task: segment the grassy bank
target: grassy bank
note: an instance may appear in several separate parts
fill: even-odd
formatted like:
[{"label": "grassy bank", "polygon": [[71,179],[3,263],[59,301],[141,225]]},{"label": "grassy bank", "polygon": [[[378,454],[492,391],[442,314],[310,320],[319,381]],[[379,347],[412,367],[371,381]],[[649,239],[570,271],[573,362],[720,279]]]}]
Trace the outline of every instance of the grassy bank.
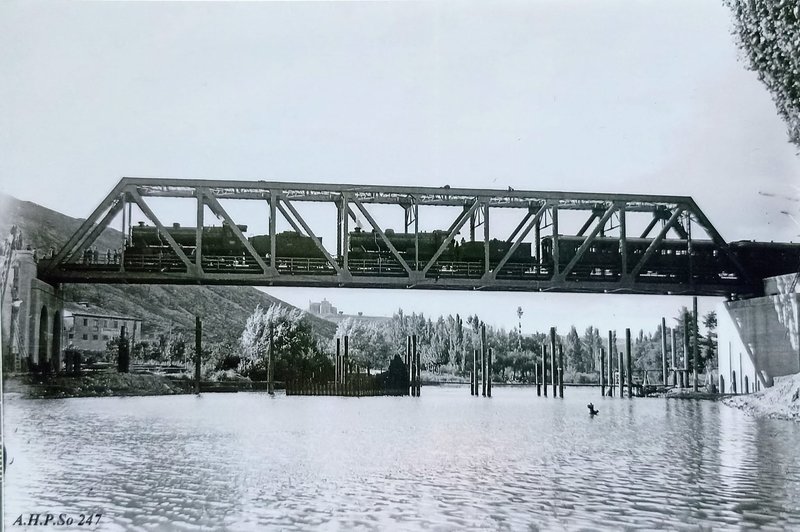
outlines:
[{"label": "grassy bank", "polygon": [[19,393],[26,397],[35,398],[95,397],[114,396],[131,396],[170,395],[184,392],[165,377],[156,375],[105,372],[78,376],[55,375],[34,377],[27,375],[9,377],[4,380],[4,392],[9,393]]}]

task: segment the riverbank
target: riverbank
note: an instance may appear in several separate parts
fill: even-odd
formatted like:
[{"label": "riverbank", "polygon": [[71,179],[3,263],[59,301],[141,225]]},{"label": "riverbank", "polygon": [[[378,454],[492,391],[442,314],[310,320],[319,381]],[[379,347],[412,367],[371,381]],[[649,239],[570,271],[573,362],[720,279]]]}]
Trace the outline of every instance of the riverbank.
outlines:
[{"label": "riverbank", "polygon": [[29,398],[103,397],[112,396],[133,396],[170,395],[186,393],[183,389],[165,377],[157,375],[108,372],[88,374],[79,377],[62,375],[40,376],[21,375],[4,378],[4,393],[17,393]]},{"label": "riverbank", "polygon": [[752,394],[732,396],[722,400],[725,405],[742,410],[750,415],[778,419],[792,420],[800,423],[800,373],[793,375],[775,378],[773,386]]}]

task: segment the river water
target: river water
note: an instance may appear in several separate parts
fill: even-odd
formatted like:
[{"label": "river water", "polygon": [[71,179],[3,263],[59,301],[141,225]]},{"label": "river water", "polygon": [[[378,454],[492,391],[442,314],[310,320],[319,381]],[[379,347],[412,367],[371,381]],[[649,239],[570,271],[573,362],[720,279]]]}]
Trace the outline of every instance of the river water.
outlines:
[{"label": "river water", "polygon": [[[214,394],[195,396],[29,400],[6,397],[5,431],[10,463],[6,473],[5,526],[24,513],[103,514],[97,530],[259,530],[268,529],[486,530],[666,528],[671,529],[800,529],[800,423],[755,419],[720,404],[706,401],[600,398],[598,390],[566,388],[564,400],[536,398],[535,389],[496,387],[493,399],[471,398],[466,387],[425,387],[421,398],[271,397],[262,393]],[[586,405],[591,400],[601,413],[590,419]]]}]

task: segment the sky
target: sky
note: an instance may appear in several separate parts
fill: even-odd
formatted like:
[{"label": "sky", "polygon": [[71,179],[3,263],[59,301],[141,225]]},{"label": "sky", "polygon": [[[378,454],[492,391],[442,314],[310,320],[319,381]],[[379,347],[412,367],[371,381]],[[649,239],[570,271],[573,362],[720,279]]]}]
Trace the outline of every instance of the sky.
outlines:
[{"label": "sky", "polygon": [[[729,13],[718,0],[622,1],[552,1],[525,2],[235,3],[100,3],[2,2],[0,10],[0,191],[78,217],[86,217],[123,175],[341,183],[421,185],[691,195],[726,240],[800,240],[800,155],[790,143],[767,91],[739,59]],[[326,298],[347,312],[386,315],[403,306],[408,312],[482,314],[489,324],[514,326],[517,306],[524,307],[523,329],[596,325],[602,328],[654,329],[662,315],[672,316],[691,299],[674,297],[501,294],[401,291],[270,289],[269,293],[305,308],[310,300]],[[701,298],[701,312],[713,308],[717,300]]]}]

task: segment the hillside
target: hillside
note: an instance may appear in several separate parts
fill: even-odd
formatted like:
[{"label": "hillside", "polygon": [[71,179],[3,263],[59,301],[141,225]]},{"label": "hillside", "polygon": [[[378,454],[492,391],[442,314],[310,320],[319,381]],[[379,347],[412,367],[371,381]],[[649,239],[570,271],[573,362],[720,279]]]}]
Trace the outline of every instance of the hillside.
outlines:
[{"label": "hillside", "polygon": [[[251,287],[151,285],[124,285],[85,284],[64,286],[64,299],[68,302],[86,301],[115,313],[140,317],[143,321],[145,334],[171,329],[193,331],[195,313],[203,317],[205,339],[212,342],[234,339],[239,336],[246,320],[257,305],[268,306],[273,303],[292,308],[289,304]],[[48,250],[52,247],[59,249],[79,227],[83,220],[70,217],[31,202],[23,201],[0,193],[0,238],[4,238],[14,224],[21,228],[24,240],[36,249]],[[120,247],[122,232],[107,228],[96,241],[99,249]],[[327,338],[335,336],[336,325],[326,320],[307,314],[317,335]]]}]

